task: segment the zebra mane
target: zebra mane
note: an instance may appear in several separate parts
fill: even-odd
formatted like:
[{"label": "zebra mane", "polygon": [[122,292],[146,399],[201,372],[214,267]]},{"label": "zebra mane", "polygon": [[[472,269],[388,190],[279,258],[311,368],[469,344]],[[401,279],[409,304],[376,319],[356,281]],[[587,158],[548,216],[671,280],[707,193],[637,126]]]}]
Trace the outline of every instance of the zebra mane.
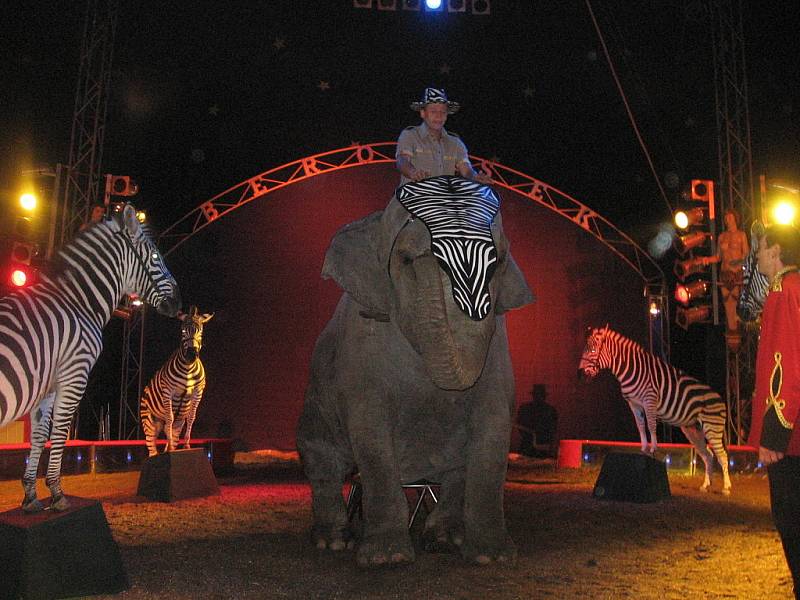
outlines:
[{"label": "zebra mane", "polygon": [[635,341],[614,330],[609,328],[606,334],[607,335],[617,339],[619,341],[626,342],[633,346],[636,351],[642,352],[650,354],[642,345]]}]

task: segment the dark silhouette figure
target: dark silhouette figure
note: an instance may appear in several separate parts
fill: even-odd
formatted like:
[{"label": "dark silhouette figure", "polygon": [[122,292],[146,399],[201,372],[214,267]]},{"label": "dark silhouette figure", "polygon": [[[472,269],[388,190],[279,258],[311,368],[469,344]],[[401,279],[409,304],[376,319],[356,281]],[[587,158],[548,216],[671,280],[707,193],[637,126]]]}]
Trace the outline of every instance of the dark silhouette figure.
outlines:
[{"label": "dark silhouette figure", "polygon": [[551,457],[555,455],[555,447],[557,423],[557,413],[556,408],[546,402],[546,387],[542,384],[534,384],[531,391],[532,401],[519,405],[517,422],[520,433],[520,453],[534,457]]}]

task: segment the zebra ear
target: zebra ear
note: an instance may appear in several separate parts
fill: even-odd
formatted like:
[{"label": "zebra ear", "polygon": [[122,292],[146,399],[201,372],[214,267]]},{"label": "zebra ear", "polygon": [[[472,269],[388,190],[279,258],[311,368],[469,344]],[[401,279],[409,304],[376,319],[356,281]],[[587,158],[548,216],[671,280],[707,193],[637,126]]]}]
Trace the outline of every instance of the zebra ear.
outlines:
[{"label": "zebra ear", "polygon": [[129,235],[133,238],[139,232],[140,224],[137,218],[135,208],[130,204],[125,204],[123,211],[123,224]]},{"label": "zebra ear", "polygon": [[514,260],[512,256],[508,253],[506,263],[501,274],[495,274],[495,276],[500,275],[500,279],[498,287],[498,296],[495,306],[495,314],[502,314],[512,309],[521,307],[533,302],[535,302],[535,298],[527,283],[523,274]]},{"label": "zebra ear", "polygon": [[381,238],[381,212],[379,211],[341,228],[335,235],[327,251],[322,270],[322,278],[332,278],[359,304],[364,307],[371,313],[386,314],[389,308],[389,281],[385,266],[379,262],[379,247]]},{"label": "zebra ear", "polygon": [[205,323],[209,321],[213,318],[214,314],[215,313],[206,313],[201,315],[200,316],[200,321],[201,323]]}]

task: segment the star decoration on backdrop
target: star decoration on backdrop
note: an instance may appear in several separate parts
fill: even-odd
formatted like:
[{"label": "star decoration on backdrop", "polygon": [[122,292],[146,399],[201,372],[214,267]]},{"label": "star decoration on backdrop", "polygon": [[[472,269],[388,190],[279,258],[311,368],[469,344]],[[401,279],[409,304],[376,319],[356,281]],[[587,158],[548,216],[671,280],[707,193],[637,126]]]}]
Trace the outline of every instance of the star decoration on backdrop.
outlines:
[{"label": "star decoration on backdrop", "polygon": [[208,108],[208,114],[212,115],[213,116],[217,116],[220,110],[218,105],[214,104]]},{"label": "star decoration on backdrop", "polygon": [[317,86],[322,92],[326,91],[330,89],[330,84],[328,81],[320,80]]},{"label": "star decoration on backdrop", "polygon": [[443,75],[449,75],[451,71],[451,68],[449,64],[445,63],[439,67],[439,73]]},{"label": "star decoration on backdrop", "polygon": [[278,50],[284,49],[286,46],[286,39],[283,37],[276,37],[273,43],[273,47]]}]

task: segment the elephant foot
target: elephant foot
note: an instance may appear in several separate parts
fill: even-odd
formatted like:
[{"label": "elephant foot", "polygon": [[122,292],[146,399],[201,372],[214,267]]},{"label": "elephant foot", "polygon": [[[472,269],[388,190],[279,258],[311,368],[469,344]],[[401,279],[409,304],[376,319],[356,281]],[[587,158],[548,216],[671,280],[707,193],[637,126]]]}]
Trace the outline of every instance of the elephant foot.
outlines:
[{"label": "elephant foot", "polygon": [[464,536],[463,527],[459,526],[454,526],[448,527],[436,526],[425,530],[422,537],[422,544],[425,551],[432,553],[442,553],[457,554],[464,541]]},{"label": "elephant foot", "polygon": [[51,503],[49,508],[54,511],[61,512],[67,510],[70,506],[70,504],[66,497],[61,493],[53,496]]},{"label": "elephant foot", "polygon": [[397,533],[388,533],[367,537],[359,542],[356,558],[358,566],[365,568],[388,566],[397,566],[414,562],[415,555],[412,543],[407,531]]},{"label": "elephant foot", "polygon": [[355,544],[354,541],[347,531],[338,530],[334,530],[329,527],[319,527],[315,526],[311,531],[312,542],[318,550],[329,550],[337,552],[347,549],[353,549]]},{"label": "elephant foot", "polygon": [[467,561],[475,564],[484,565],[495,563],[513,563],[516,559],[517,555],[517,551],[516,547],[511,539],[507,538],[505,544],[493,545],[483,545],[471,543],[465,543],[461,548],[462,557]]}]

